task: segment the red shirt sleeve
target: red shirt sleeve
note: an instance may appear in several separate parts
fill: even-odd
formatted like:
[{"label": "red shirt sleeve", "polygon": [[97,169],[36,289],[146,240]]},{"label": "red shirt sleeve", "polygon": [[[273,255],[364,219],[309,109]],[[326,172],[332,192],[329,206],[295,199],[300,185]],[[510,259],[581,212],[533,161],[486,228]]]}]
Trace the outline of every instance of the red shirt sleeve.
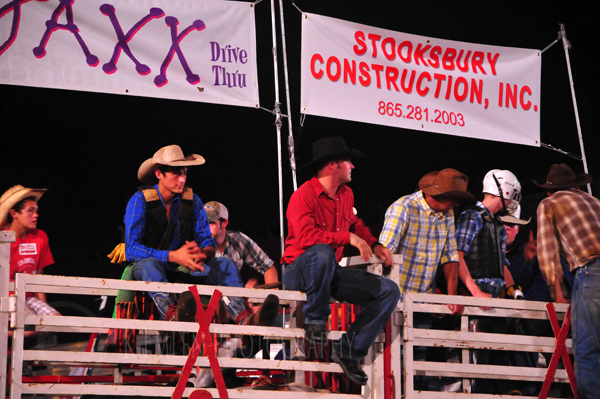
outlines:
[{"label": "red shirt sleeve", "polygon": [[45,232],[38,230],[38,234],[40,234],[40,257],[39,259],[38,270],[40,270],[47,266],[54,264],[53,256],[52,256],[49,245],[49,241],[47,236]]}]

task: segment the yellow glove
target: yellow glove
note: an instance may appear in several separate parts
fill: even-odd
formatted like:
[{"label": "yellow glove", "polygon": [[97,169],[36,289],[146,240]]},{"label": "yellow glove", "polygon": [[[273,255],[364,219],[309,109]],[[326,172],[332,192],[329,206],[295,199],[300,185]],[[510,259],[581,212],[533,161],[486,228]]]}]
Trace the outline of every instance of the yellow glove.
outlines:
[{"label": "yellow glove", "polygon": [[120,263],[126,261],[125,248],[125,244],[123,243],[119,243],[107,257],[110,258],[111,263]]}]

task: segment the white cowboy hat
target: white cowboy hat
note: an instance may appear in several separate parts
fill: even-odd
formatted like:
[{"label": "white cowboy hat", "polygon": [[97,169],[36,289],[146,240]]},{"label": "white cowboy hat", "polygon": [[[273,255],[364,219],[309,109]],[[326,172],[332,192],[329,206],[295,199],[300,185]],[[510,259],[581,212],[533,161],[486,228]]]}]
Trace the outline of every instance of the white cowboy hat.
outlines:
[{"label": "white cowboy hat", "polygon": [[138,179],[145,184],[152,184],[154,181],[155,171],[160,165],[164,165],[180,167],[187,166],[200,165],[205,163],[205,159],[201,156],[197,154],[193,154],[185,157],[181,149],[178,145],[170,145],[162,148],[155,153],[153,157],[148,159],[142,163],[138,171]]},{"label": "white cowboy hat", "polygon": [[36,202],[48,189],[40,189],[26,188],[21,185],[15,185],[4,193],[0,198],[0,230],[4,227],[7,221],[10,210],[13,209],[16,204],[22,200],[29,197],[34,197]]}]

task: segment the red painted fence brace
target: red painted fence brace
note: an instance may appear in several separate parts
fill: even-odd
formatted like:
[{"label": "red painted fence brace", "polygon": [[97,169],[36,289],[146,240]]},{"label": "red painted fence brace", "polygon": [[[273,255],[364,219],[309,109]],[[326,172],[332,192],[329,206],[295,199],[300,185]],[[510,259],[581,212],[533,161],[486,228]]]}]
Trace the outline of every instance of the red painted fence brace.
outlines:
[{"label": "red painted fence brace", "polygon": [[[217,308],[222,295],[220,291],[215,289],[205,312],[202,306],[196,286],[190,286],[189,291],[193,294],[196,304],[196,314],[199,325],[199,329],[194,342],[180,376],[179,380],[172,395],[172,399],[181,399],[192,369],[200,352],[202,341],[204,341],[206,352],[215,380],[220,399],[228,399],[228,394],[216,354],[214,344],[209,331],[209,327]],[[208,391],[199,389],[194,391],[190,394],[189,399],[211,399],[214,397]]]},{"label": "red painted fence brace", "polygon": [[567,373],[574,397],[574,399],[579,399],[573,367],[565,344],[567,336],[571,323],[570,315],[571,309],[570,305],[567,311],[563,323],[562,328],[559,327],[558,320],[553,303],[547,303],[546,306],[548,314],[556,340],[556,346],[550,362],[540,394],[539,399],[546,399],[560,359],[562,357],[564,366]]}]

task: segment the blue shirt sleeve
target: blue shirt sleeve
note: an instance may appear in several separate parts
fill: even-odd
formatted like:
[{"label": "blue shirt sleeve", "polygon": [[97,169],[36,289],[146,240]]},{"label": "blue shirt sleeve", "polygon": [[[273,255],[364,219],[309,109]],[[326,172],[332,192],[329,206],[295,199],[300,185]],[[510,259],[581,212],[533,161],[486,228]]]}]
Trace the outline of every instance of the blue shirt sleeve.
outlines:
[{"label": "blue shirt sleeve", "polygon": [[194,237],[197,244],[200,248],[204,248],[210,246],[216,247],[216,243],[212,237],[210,231],[208,219],[202,202],[198,196],[195,193],[193,196],[193,215],[195,224]]},{"label": "blue shirt sleeve", "polygon": [[481,217],[477,211],[469,209],[463,212],[459,217],[457,222],[456,233],[457,250],[462,251],[466,254],[468,254],[474,238],[481,229],[483,221]]},{"label": "blue shirt sleeve", "polygon": [[163,262],[168,262],[169,250],[158,250],[147,247],[142,244],[145,232],[145,224],[146,202],[142,192],[138,191],[128,202],[124,219],[125,227],[125,249],[127,261],[132,262],[137,262],[143,259],[150,258],[155,258]]}]

